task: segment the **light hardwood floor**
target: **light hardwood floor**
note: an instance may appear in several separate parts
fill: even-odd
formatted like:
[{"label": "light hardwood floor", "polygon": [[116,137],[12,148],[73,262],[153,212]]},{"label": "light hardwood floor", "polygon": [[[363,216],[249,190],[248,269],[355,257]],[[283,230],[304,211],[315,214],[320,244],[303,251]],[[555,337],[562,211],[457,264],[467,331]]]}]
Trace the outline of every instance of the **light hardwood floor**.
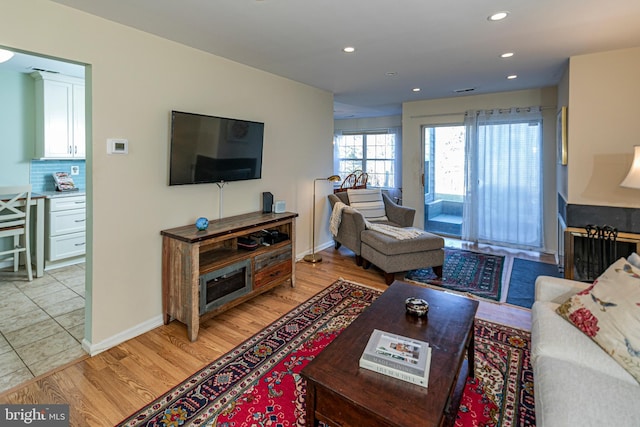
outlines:
[{"label": "light hardwood floor", "polygon": [[[91,358],[85,357],[47,374],[38,377],[21,386],[0,394],[0,403],[30,404],[41,403],[70,403],[70,426],[112,426],[236,346],[299,304],[340,278],[356,282],[382,290],[386,288],[381,273],[374,268],[366,270],[356,266],[351,252],[345,249],[336,250],[330,248],[321,252],[323,262],[316,264],[298,262],[296,268],[296,286],[282,285],[237,307],[203,323],[197,341],[192,344],[187,338],[185,326],[175,321],[126,342]],[[530,329],[530,311],[509,305],[481,301],[478,316],[488,320],[525,329]],[[505,255],[507,266],[514,256],[545,262],[553,262],[553,257],[492,247],[483,247],[447,240],[447,246]]]}]

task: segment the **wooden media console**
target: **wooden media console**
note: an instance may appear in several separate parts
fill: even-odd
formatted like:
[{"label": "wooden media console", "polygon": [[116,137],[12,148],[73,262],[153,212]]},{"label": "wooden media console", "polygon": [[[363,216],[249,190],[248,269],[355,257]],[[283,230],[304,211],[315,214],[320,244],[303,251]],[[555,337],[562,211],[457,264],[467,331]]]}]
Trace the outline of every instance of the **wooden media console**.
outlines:
[{"label": "wooden media console", "polygon": [[[298,213],[269,213],[255,212],[211,221],[206,230],[199,231],[194,224],[160,231],[163,237],[162,256],[163,318],[165,325],[174,319],[186,324],[188,337],[192,342],[197,339],[200,321],[213,316],[288,281],[295,286],[295,219]],[[238,247],[238,238],[252,238],[260,234],[270,237],[253,251]]]}]

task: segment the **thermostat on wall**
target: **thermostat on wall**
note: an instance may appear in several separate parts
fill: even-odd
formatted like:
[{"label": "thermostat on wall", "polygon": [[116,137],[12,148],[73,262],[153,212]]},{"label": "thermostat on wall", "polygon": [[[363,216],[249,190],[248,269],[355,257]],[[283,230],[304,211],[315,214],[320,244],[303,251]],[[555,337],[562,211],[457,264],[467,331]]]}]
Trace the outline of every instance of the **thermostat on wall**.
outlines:
[{"label": "thermostat on wall", "polygon": [[107,154],[128,154],[128,139],[107,139]]}]

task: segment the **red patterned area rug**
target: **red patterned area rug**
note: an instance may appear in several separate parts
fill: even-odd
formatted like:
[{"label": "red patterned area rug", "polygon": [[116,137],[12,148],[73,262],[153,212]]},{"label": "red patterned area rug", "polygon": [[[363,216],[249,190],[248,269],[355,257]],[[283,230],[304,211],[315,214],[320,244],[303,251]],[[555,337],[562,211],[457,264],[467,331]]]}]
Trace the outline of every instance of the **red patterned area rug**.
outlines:
[{"label": "red patterned area rug", "polygon": [[[122,422],[120,426],[220,426],[229,427],[252,426],[303,426],[305,422],[305,384],[299,374],[302,368],[321,351],[368,306],[380,295],[378,291],[339,279],[326,289],[282,317],[219,359],[215,361]],[[534,425],[532,372],[529,363],[529,333],[476,319],[475,355],[476,359],[476,379],[467,382],[455,426],[521,426]]]},{"label": "red patterned area rug", "polygon": [[500,301],[504,260],[504,256],[493,255],[451,248],[445,248],[445,259],[442,277],[438,278],[431,268],[414,270],[407,272],[406,279],[425,284],[434,285],[459,292],[468,293],[491,300]]}]

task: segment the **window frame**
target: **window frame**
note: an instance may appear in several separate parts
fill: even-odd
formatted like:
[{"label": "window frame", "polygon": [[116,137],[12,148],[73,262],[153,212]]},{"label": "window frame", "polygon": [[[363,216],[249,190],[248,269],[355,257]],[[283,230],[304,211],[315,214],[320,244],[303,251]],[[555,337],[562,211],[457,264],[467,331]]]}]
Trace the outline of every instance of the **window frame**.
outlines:
[{"label": "window frame", "polygon": [[[371,130],[344,131],[336,135],[334,142],[334,173],[338,175],[343,179],[349,174],[357,170],[366,171],[369,177],[368,186],[377,188],[390,189],[401,188],[401,160],[400,149],[401,145],[400,136],[400,131],[396,132],[389,129],[377,129]],[[390,145],[394,156],[378,158],[367,156],[371,142],[367,139],[381,135],[387,135],[393,137],[392,143],[386,143],[384,150],[389,150]],[[361,152],[362,157],[340,157],[341,147],[340,137],[362,136],[362,145],[357,151]],[[379,181],[387,181],[388,185],[379,186],[371,184],[379,182],[375,177],[382,175],[374,170],[376,168],[369,168],[370,164],[392,162],[394,168],[390,172],[391,176],[388,178],[383,178]],[[341,168],[342,164],[352,162],[353,169],[346,170]],[[384,171],[389,172],[387,167],[383,167]],[[388,182],[389,178],[392,182]]]}]

